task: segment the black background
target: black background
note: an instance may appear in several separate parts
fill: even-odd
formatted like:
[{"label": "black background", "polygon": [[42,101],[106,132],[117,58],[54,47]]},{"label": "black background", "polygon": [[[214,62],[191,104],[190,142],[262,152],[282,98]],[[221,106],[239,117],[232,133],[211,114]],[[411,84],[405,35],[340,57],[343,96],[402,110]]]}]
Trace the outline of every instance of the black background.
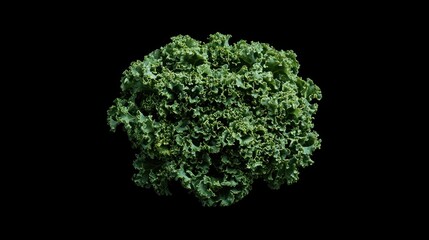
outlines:
[{"label": "black background", "polygon": [[76,91],[71,102],[75,114],[81,116],[78,132],[71,131],[72,136],[79,134],[77,144],[85,150],[79,151],[73,163],[77,168],[76,177],[69,180],[82,204],[108,205],[110,210],[114,209],[128,211],[154,211],[162,209],[196,209],[200,211],[217,211],[212,209],[202,208],[196,199],[176,186],[172,187],[173,197],[159,197],[151,190],[146,190],[135,186],[130,177],[134,172],[132,165],[134,154],[124,132],[110,133],[106,121],[106,112],[114,99],[119,96],[121,74],[127,68],[131,61],[142,59],[145,55],[169,42],[169,38],[178,34],[187,34],[199,40],[205,40],[210,33],[219,32],[232,34],[232,41],[244,39],[269,43],[277,49],[291,49],[296,52],[301,66],[300,75],[305,78],[310,77],[322,90],[323,96],[316,118],[316,128],[320,133],[322,140],[322,149],[314,153],[314,165],[302,170],[300,181],[292,186],[285,186],[278,191],[272,191],[262,184],[257,183],[249,196],[232,207],[216,210],[225,212],[252,209],[265,209],[269,211],[306,211],[306,209],[320,210],[327,209],[344,204],[348,199],[356,197],[352,194],[359,187],[358,181],[351,176],[355,162],[348,141],[344,139],[344,131],[353,133],[354,129],[346,129],[349,118],[346,101],[350,101],[352,91],[345,92],[344,88],[351,87],[349,76],[344,75],[350,67],[350,55],[357,53],[353,45],[345,43],[350,37],[347,32],[336,32],[341,29],[332,29],[327,22],[317,25],[303,26],[296,29],[287,27],[283,29],[265,29],[261,27],[222,26],[204,27],[158,26],[150,28],[133,26],[129,27],[118,26],[95,30],[96,32],[81,36],[80,43],[85,45],[84,51],[79,51],[82,60],[78,60],[74,68],[79,74],[75,80]]},{"label": "black background", "polygon": [[[39,103],[41,115],[50,117],[39,119],[49,131],[41,129],[40,136],[49,133],[50,143],[45,154],[47,160],[29,164],[42,169],[33,180],[36,186],[29,205],[36,208],[40,216],[53,212],[52,220],[76,217],[78,223],[97,223],[118,224],[126,222],[161,224],[198,223],[204,225],[206,220],[221,218],[221,223],[233,228],[238,222],[281,224],[293,223],[297,225],[329,223],[333,226],[356,227],[349,222],[364,217],[366,224],[374,223],[389,212],[385,204],[385,193],[392,188],[379,171],[380,162],[386,162],[378,136],[384,133],[382,120],[377,117],[385,112],[387,99],[373,100],[379,93],[378,73],[384,43],[377,35],[383,28],[376,22],[364,23],[358,11],[329,11],[314,15],[307,12],[292,15],[293,10],[275,11],[276,5],[256,11],[220,11],[215,14],[203,11],[177,12],[167,15],[155,7],[152,16],[147,11],[136,14],[121,10],[108,12],[94,10],[67,15],[67,20],[45,29],[55,22],[54,18],[36,24],[35,28],[40,27],[39,35],[47,34],[33,43],[36,53],[32,56],[47,58],[46,67],[39,68],[43,76],[49,76],[53,79],[36,83],[48,92]],[[322,89],[322,96],[314,125],[322,140],[322,148],[313,154],[314,165],[301,170],[299,182],[289,186],[285,185],[279,190],[270,190],[262,183],[256,182],[250,194],[239,202],[229,207],[206,208],[175,183],[171,185],[172,196],[158,196],[150,189],[139,188],[132,183],[134,153],[126,136],[122,131],[110,133],[106,120],[106,111],[119,94],[121,74],[133,61],[168,43],[173,35],[185,34],[202,41],[215,31],[232,35],[232,43],[241,39],[270,43],[275,49],[294,50],[301,66],[299,76],[311,79]]]},{"label": "black background", "polygon": [[[108,206],[109,210],[118,210],[135,214],[143,213],[147,211],[161,211],[167,209],[189,209],[205,212],[238,212],[255,211],[294,214],[309,211],[331,212],[332,207],[337,212],[338,208],[350,209],[353,202],[359,197],[361,180],[355,179],[356,155],[345,133],[352,134],[358,131],[353,125],[349,110],[353,105],[353,90],[344,90],[353,87],[352,81],[347,73],[351,68],[350,56],[357,53],[358,49],[349,41],[351,37],[349,32],[333,27],[328,23],[323,22],[292,28],[288,26],[283,29],[266,29],[262,26],[218,25],[201,27],[170,25],[136,29],[134,25],[128,28],[121,26],[98,30],[96,34],[90,33],[89,37],[82,36],[82,41],[88,45],[82,55],[84,63],[77,63],[77,68],[83,68],[86,73],[77,80],[79,86],[75,95],[79,104],[76,114],[82,115],[81,121],[86,122],[80,132],[81,144],[87,150],[80,153],[76,158],[78,165],[77,179],[70,180],[72,187],[76,187],[80,203],[98,206]],[[124,132],[110,133],[106,121],[106,112],[114,99],[119,96],[120,75],[132,60],[141,59],[147,54],[170,41],[170,37],[179,34],[187,34],[203,42],[211,32],[231,33],[233,42],[244,39],[269,43],[277,49],[291,49],[296,52],[301,65],[300,74],[305,78],[310,77],[322,90],[323,96],[316,118],[316,130],[320,133],[322,140],[322,149],[314,153],[314,165],[302,170],[300,182],[290,186],[284,186],[278,191],[269,190],[264,184],[257,182],[249,196],[231,207],[213,209],[203,208],[195,198],[184,191],[177,185],[172,185],[173,196],[167,197],[157,196],[153,191],[136,187],[130,178],[134,172],[132,165],[134,154]]]}]

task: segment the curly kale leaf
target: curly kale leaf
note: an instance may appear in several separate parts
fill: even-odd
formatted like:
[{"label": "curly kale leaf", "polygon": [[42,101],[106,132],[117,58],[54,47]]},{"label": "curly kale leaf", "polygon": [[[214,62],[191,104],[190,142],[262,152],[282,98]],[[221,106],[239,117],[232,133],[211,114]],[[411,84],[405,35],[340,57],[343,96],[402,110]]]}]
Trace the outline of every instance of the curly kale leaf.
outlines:
[{"label": "curly kale leaf", "polygon": [[120,125],[126,131],[133,146],[138,152],[134,164],[137,171],[133,178],[137,185],[147,188],[153,188],[158,194],[169,195],[168,182],[177,180],[206,206],[228,206],[240,200],[248,194],[254,181],[261,178],[271,189],[278,189],[284,183],[292,184],[298,180],[299,168],[312,164],[311,156],[314,150],[320,148],[320,139],[314,130],[312,121],[317,108],[316,100],[321,100],[321,90],[309,79],[305,80],[298,76],[299,64],[293,51],[278,51],[266,43],[240,41],[234,44],[229,44],[230,35],[217,33],[210,36],[206,44],[187,36],[177,36],[172,38],[172,42],[149,54],[141,61],[132,62],[130,67],[124,71],[121,81],[121,97],[116,99],[108,111],[108,123],[113,131]]}]

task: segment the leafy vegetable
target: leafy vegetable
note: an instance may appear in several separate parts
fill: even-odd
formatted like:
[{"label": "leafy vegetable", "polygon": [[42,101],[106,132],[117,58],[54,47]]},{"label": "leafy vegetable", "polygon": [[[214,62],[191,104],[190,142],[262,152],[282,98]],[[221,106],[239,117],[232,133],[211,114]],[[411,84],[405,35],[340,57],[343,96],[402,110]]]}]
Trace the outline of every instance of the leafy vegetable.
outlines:
[{"label": "leafy vegetable", "polygon": [[309,158],[314,150],[320,148],[318,134],[314,131],[312,121],[318,105],[312,101],[321,99],[321,90],[309,79],[305,80],[298,76],[299,64],[293,51],[279,51],[264,43],[240,41],[234,44],[229,44],[230,35],[216,34],[210,35],[207,43],[200,42],[188,36],[177,36],[172,38],[172,42],[146,56],[143,61],[132,62],[130,67],[124,71],[121,81],[122,96],[116,99],[108,111],[108,122],[113,132],[119,124],[125,129],[133,146],[138,152],[133,166],[139,171],[134,175],[134,182],[140,186],[154,189],[158,194],[169,195],[168,183],[175,180],[199,198],[204,206],[228,206],[238,201],[248,194],[254,181],[259,178],[266,182],[270,188],[277,189],[284,183],[292,184],[298,180],[299,168],[307,166],[314,162]]}]

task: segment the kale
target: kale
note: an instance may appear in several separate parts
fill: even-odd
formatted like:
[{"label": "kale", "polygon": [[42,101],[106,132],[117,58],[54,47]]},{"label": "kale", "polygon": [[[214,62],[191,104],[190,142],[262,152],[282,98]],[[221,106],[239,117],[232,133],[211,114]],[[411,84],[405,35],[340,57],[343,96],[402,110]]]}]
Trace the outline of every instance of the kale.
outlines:
[{"label": "kale", "polygon": [[165,46],[148,54],[142,61],[137,60],[124,72],[121,81],[121,95],[108,110],[108,123],[113,131],[120,125],[126,131],[134,149],[138,151],[134,164],[137,171],[132,180],[140,187],[153,188],[159,195],[171,195],[168,187],[169,181],[179,181],[181,185],[192,193],[206,206],[228,206],[240,200],[248,194],[254,181],[258,179],[264,180],[271,189],[278,189],[283,183],[292,184],[298,180],[299,168],[312,164],[311,156],[314,150],[320,148],[320,140],[312,122],[318,106],[314,101],[321,99],[321,90],[309,79],[305,80],[298,76],[299,64],[293,51],[278,51],[266,43],[239,41],[233,44],[228,43],[231,36],[218,33],[209,36],[207,44],[187,36],[177,35]]}]

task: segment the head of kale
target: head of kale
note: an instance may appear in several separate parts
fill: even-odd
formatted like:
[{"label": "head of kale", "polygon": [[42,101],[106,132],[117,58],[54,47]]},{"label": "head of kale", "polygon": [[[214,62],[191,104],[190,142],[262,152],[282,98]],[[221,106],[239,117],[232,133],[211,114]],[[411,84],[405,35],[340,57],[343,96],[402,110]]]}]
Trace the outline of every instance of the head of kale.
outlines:
[{"label": "head of kale", "polygon": [[132,62],[130,67],[124,71],[121,81],[121,97],[117,98],[108,111],[108,123],[113,131],[120,125],[126,131],[134,149],[138,151],[134,164],[137,171],[133,179],[138,186],[152,188],[160,195],[171,195],[168,186],[170,181],[177,181],[192,193],[206,206],[228,206],[240,200],[248,194],[254,181],[258,179],[265,181],[270,188],[277,189],[284,183],[292,184],[298,180],[299,168],[312,164],[311,156],[314,150],[320,148],[320,139],[314,130],[312,121],[317,108],[316,100],[321,100],[321,90],[309,79],[305,80],[298,76],[299,64],[293,51],[278,51],[266,43],[240,41],[229,45],[230,36],[217,33],[209,36],[207,44],[187,36],[173,36],[171,43],[145,56],[143,60]]}]

